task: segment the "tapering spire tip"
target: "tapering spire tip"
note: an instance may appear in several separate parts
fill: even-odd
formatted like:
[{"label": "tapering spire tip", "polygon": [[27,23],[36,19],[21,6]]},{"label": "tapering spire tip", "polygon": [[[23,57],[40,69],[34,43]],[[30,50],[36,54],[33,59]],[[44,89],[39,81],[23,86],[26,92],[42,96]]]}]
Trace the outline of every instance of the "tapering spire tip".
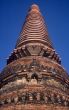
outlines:
[{"label": "tapering spire tip", "polygon": [[39,5],[33,4],[31,7],[31,11],[40,11],[39,7],[37,6]]}]

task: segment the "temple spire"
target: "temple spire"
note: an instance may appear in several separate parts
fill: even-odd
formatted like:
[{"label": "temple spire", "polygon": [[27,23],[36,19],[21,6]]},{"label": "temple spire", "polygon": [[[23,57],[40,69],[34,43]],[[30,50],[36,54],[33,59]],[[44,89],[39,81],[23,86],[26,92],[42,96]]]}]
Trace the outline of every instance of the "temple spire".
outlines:
[{"label": "temple spire", "polygon": [[16,43],[16,46],[14,50],[9,57],[7,61],[7,65],[8,64],[13,61],[18,59],[21,58],[28,56],[42,56],[54,61],[59,62],[57,63],[61,64],[61,61],[58,55],[55,51],[49,38],[49,37],[46,25],[45,26],[45,22],[38,6],[34,4],[30,7],[30,8],[27,15],[24,23],[19,37]]},{"label": "temple spire", "polygon": [[37,43],[38,42],[50,47],[50,48],[54,48],[52,46],[52,44],[49,38],[46,25],[45,24],[43,17],[38,6],[34,4],[30,7],[30,8],[27,15],[24,23],[23,26],[22,30],[16,44],[16,49],[17,47],[21,47],[25,44],[26,45],[28,43],[30,43],[34,41],[34,43]]},{"label": "temple spire", "polygon": [[49,39],[47,29],[44,22],[43,18],[37,5],[32,5],[30,10],[29,11],[24,24],[17,43],[15,48],[7,60],[7,64],[3,70],[0,75],[0,110],[69,110],[69,77],[67,73],[61,65],[61,61],[58,55],[52,47],[52,45]]}]

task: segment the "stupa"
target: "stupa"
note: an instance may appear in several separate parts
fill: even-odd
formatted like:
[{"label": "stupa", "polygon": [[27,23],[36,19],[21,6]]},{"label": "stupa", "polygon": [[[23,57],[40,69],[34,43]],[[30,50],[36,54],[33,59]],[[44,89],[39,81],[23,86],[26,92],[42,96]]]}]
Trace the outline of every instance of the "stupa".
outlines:
[{"label": "stupa", "polygon": [[43,17],[38,6],[34,4],[33,4],[29,10],[24,23],[19,37],[16,43],[15,49],[13,51],[7,60],[7,64],[5,68],[3,70],[0,75],[0,110],[69,110],[69,78],[68,74],[61,64],[61,60],[59,56],[56,52],[49,37],[46,25]]}]

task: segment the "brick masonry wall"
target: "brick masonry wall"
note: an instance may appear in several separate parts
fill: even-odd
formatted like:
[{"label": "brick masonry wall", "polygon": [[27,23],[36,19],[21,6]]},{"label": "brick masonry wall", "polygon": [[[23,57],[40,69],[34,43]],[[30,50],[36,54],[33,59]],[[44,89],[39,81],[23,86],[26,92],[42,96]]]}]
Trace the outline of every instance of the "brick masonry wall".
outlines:
[{"label": "brick masonry wall", "polygon": [[69,110],[69,107],[65,107],[52,105],[39,105],[41,104],[37,105],[29,104],[24,105],[20,104],[21,105],[13,105],[9,106],[11,105],[8,106],[4,106],[0,108],[0,110]]}]

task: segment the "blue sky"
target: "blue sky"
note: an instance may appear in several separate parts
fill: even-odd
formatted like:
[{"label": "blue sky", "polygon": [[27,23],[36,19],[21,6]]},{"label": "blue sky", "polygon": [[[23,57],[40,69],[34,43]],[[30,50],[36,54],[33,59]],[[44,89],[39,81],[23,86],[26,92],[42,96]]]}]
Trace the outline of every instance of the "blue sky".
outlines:
[{"label": "blue sky", "polygon": [[62,62],[63,67],[67,70],[68,74],[69,72],[69,0],[0,0],[0,72],[3,69],[6,64],[6,58],[8,58],[8,57],[13,50],[15,46],[17,38],[18,38],[20,32],[24,21],[27,14],[27,12],[30,6],[34,3],[35,3],[39,6],[48,28],[48,32],[51,39],[53,43],[54,48],[55,48],[57,53],[60,55]]}]

